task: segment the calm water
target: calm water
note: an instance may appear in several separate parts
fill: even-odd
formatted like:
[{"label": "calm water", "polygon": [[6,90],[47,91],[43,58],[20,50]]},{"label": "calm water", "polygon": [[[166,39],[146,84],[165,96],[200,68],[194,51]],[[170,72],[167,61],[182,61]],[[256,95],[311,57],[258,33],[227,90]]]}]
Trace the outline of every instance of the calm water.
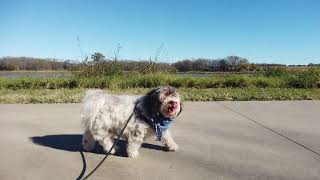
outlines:
[{"label": "calm water", "polygon": [[66,71],[0,71],[0,77],[12,78],[29,77],[39,78],[42,77],[50,78],[63,77],[67,77],[71,75],[71,73]]},{"label": "calm water", "polygon": [[177,73],[177,76],[186,77],[184,76],[198,77],[207,77],[213,74],[198,73]]}]

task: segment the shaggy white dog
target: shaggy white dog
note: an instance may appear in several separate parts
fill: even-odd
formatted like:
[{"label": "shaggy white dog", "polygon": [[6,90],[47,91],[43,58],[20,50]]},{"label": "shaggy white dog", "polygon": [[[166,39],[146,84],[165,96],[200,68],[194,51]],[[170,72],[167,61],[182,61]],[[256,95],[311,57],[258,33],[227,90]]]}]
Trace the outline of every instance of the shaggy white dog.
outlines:
[{"label": "shaggy white dog", "polygon": [[[81,111],[81,116],[84,127],[84,131],[82,144],[85,150],[90,151],[94,148],[95,142],[98,141],[103,147],[105,151],[109,151],[113,143],[113,138],[117,136],[123,128],[130,115],[133,114],[121,138],[128,139],[127,153],[130,158],[134,158],[138,156],[140,147],[147,136],[155,135],[160,141],[161,139],[166,148],[171,151],[176,151],[178,147],[167,128],[174,118],[178,116],[182,110],[182,106],[180,96],[175,88],[169,86],[167,87],[159,87],[141,97],[133,96],[104,94],[101,90],[88,90],[83,100]],[[115,149],[110,152],[115,154]]]}]

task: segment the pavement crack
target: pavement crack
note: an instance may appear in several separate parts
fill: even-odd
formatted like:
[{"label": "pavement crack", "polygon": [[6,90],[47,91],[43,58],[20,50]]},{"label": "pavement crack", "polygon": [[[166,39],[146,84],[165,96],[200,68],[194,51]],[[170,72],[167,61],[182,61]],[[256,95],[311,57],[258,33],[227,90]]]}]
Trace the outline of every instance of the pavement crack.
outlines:
[{"label": "pavement crack", "polygon": [[218,104],[224,107],[224,108],[237,114],[252,122],[265,129],[280,136],[297,145],[303,148],[308,151],[313,153],[319,157],[320,157],[320,153],[319,153],[304,145],[285,135],[280,133],[275,130],[274,130],[267,126],[260,123],[252,118],[237,111],[223,104],[218,102],[217,104]]}]

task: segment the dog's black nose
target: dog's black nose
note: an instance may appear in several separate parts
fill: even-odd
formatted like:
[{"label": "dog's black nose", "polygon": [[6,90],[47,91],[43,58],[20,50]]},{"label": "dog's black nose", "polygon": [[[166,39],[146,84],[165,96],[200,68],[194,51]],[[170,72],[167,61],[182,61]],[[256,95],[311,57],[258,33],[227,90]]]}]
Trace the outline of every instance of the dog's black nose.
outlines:
[{"label": "dog's black nose", "polygon": [[177,107],[178,103],[175,101],[169,101],[169,104],[175,108]]}]

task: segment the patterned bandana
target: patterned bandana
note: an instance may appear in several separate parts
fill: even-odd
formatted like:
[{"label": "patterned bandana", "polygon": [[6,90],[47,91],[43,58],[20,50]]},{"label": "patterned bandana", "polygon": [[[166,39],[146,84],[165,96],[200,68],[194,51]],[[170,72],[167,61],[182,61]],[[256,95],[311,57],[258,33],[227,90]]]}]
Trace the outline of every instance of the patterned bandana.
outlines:
[{"label": "patterned bandana", "polygon": [[135,110],[136,114],[150,126],[155,132],[158,141],[162,141],[163,140],[163,136],[168,129],[170,125],[173,121],[173,119],[164,117],[165,116],[159,115],[158,115],[154,117],[149,117],[142,113],[136,109]]},{"label": "patterned bandana", "polygon": [[151,127],[155,130],[155,135],[156,133],[157,139],[158,141],[162,141],[163,140],[163,136],[169,127],[170,125],[173,121],[171,118],[167,118],[163,117],[161,119],[155,118],[151,118],[150,121],[152,123],[148,124],[152,126]]}]

